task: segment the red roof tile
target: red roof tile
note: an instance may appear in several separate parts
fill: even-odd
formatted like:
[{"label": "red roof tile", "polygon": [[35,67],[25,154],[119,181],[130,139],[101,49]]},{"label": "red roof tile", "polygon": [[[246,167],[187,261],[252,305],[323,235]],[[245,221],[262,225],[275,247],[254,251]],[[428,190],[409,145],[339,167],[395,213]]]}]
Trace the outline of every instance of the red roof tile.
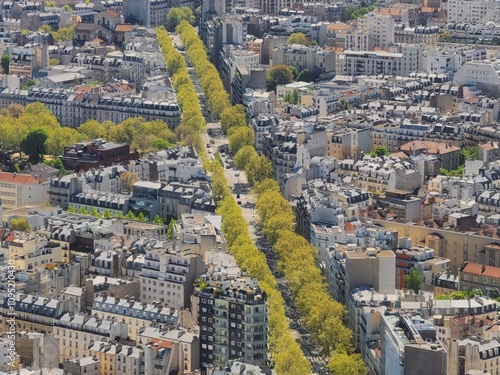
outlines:
[{"label": "red roof tile", "polygon": [[0,181],[13,183],[26,184],[38,184],[40,180],[35,179],[35,178],[28,174],[12,173],[4,172],[0,172]]}]

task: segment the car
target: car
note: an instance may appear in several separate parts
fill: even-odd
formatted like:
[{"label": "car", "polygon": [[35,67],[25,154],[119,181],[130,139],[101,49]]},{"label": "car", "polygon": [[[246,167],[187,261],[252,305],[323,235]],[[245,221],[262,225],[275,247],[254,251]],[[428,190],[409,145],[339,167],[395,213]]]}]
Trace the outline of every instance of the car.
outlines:
[{"label": "car", "polygon": [[207,148],[211,147],[211,145],[212,144],[208,143],[206,145]]},{"label": "car", "polygon": [[226,169],[230,169],[230,165],[226,165]]},{"label": "car", "polygon": [[237,202],[238,205],[241,205],[242,203],[239,199]]},{"label": "car", "polygon": [[237,171],[235,174],[235,177],[239,177],[240,175],[239,171],[238,173]]},{"label": "car", "polygon": [[236,198],[239,199],[240,198],[240,194],[237,194]]}]

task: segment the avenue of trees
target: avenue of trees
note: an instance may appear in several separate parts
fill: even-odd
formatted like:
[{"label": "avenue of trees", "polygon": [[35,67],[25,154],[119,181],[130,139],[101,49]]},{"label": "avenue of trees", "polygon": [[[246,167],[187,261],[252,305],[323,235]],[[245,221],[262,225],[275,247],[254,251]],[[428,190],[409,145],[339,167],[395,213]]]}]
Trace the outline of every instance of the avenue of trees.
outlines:
[{"label": "avenue of trees", "polygon": [[[257,207],[263,232],[271,244],[279,259],[279,266],[288,281],[294,301],[311,332],[320,345],[324,354],[330,356],[329,368],[336,374],[365,375],[366,370],[361,357],[352,351],[352,332],[344,325],[345,308],[330,296],[320,270],[316,266],[316,249],[294,231],[294,216],[289,204],[281,195],[278,184],[274,181],[272,163],[263,155],[259,155],[253,146],[254,140],[253,128],[248,127],[244,110],[240,105],[232,106],[216,68],[209,61],[205,47],[193,26],[187,21],[181,21],[176,29],[184,45],[189,60],[198,76],[212,115],[220,121],[223,131],[228,135],[230,152],[234,155],[234,162],[237,168],[245,171],[253,192],[257,199]],[[269,349],[277,374],[281,375],[310,374],[312,368],[292,335],[285,313],[283,298],[277,288],[277,282],[267,264],[266,257],[253,243],[248,231],[248,225],[232,193],[224,174],[224,167],[216,160],[205,160],[205,165],[212,177],[212,194],[218,206],[217,212],[222,216],[222,227],[230,253],[234,256],[239,267],[245,268],[248,274],[257,279],[267,295],[269,303]],[[173,81],[180,80],[175,75],[185,70],[185,62],[174,48],[166,30],[160,28],[158,38],[167,62],[167,68],[173,76]],[[280,74],[284,74],[286,82],[294,75],[290,69],[275,72],[275,81],[281,81]],[[182,77],[183,85],[192,85],[186,70]]]},{"label": "avenue of trees", "polygon": [[[202,113],[197,94],[191,81],[188,73],[185,59],[182,54],[178,52],[174,46],[166,29],[160,26],[157,30],[157,36],[159,44],[166,62],[168,72],[172,80],[173,87],[177,95],[177,99],[182,111],[181,123],[175,130],[178,139],[188,145],[195,147],[198,152],[203,152],[204,147],[201,135],[206,129],[206,123]],[[189,25],[188,21],[182,21],[187,23]]]},{"label": "avenue of trees", "polygon": [[234,256],[239,267],[245,268],[248,274],[257,279],[267,295],[269,306],[269,349],[277,374],[282,375],[311,374],[310,364],[304,356],[299,346],[293,337],[286,318],[283,298],[277,288],[277,282],[267,264],[265,255],[254,245],[248,231],[248,226],[237,203],[232,195],[225,176],[223,167],[215,161],[207,162],[207,167],[212,175],[212,184],[213,194],[218,204],[218,212],[222,217],[222,227],[230,253]]}]

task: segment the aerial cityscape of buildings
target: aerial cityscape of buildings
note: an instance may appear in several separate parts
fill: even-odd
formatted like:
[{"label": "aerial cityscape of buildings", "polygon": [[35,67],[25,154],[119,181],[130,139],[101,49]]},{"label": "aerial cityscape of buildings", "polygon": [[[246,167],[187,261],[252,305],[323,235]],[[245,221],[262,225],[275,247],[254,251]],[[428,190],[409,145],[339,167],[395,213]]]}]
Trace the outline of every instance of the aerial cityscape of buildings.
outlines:
[{"label": "aerial cityscape of buildings", "polygon": [[[396,2],[344,2],[116,0],[4,1],[0,5],[0,286],[1,297],[0,374],[29,375],[336,375],[489,375],[500,374],[500,2],[491,0],[415,0]],[[309,283],[329,297],[320,301],[341,318],[310,308]],[[277,200],[265,202],[267,191],[275,189],[286,202],[284,209]],[[294,267],[310,271],[310,277],[292,271]],[[302,258],[287,262],[299,248]],[[234,200],[237,216],[226,198]],[[286,243],[285,236],[301,240]]]}]

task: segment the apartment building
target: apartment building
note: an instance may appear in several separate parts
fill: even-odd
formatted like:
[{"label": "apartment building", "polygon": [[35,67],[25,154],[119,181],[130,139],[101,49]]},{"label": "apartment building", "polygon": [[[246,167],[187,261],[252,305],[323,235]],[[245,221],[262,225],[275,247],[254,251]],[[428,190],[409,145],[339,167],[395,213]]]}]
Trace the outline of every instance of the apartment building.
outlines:
[{"label": "apartment building", "polygon": [[9,66],[9,74],[13,75],[17,75],[25,77],[32,77],[34,73],[43,68],[47,67],[49,63],[48,45],[27,44],[27,45],[20,47],[15,47],[10,55]]},{"label": "apartment building", "polygon": [[257,280],[245,276],[231,275],[226,273],[222,267],[201,277],[200,281],[195,290],[192,300],[194,313],[200,327],[201,359],[201,365],[205,368],[209,365],[224,366],[230,359],[240,359],[249,364],[256,365],[264,365],[267,360],[268,318],[268,310],[266,294],[259,286]]},{"label": "apartment building", "polygon": [[305,69],[307,69],[312,72],[317,72],[326,76],[333,76],[335,73],[335,55],[334,51],[324,50],[318,47],[309,47],[301,45],[290,45],[284,44],[276,48],[271,53],[271,66],[282,65],[294,66],[299,72]]},{"label": "apartment building", "polygon": [[388,15],[379,15],[374,12],[370,12],[363,17],[357,20],[358,22],[358,29],[362,30],[369,36],[368,45],[368,51],[372,51],[375,47],[382,48],[388,47],[394,43],[395,26],[396,24],[393,18]]},{"label": "apartment building", "polygon": [[419,171],[414,169],[414,166],[409,162],[393,157],[372,157],[367,156],[353,164],[341,161],[341,167],[346,172],[352,171],[353,175],[357,177],[359,187],[367,191],[381,191],[397,189],[398,190],[404,190],[412,192],[421,186],[421,177]]},{"label": "apartment building", "polygon": [[356,245],[344,247],[340,246],[331,248],[326,261],[326,279],[330,291],[336,300],[344,304],[350,293],[355,288],[364,285],[373,285],[373,290],[381,293],[385,291],[390,294],[393,294],[395,290],[396,270],[396,257],[393,251],[387,250],[378,251],[376,248],[367,248],[366,251],[358,251]]},{"label": "apartment building", "polygon": [[451,339],[449,338],[442,340],[442,344],[446,350],[448,355],[448,370],[447,374],[452,375],[457,375],[465,373],[470,374],[473,370],[495,374],[500,372],[500,366],[497,361],[500,355],[500,343],[498,338],[490,340],[484,340],[476,336],[477,337],[468,337],[461,339]]},{"label": "apartment building", "polygon": [[[462,266],[459,271],[460,289],[466,291],[480,290],[487,295],[493,298],[500,296],[500,267],[489,265],[465,262]],[[496,245],[493,245],[486,247],[488,253],[493,253],[494,258],[496,254],[500,249],[500,246]]]},{"label": "apartment building", "polygon": [[453,23],[471,23],[476,24],[485,23],[491,13],[495,14],[500,6],[498,2],[491,0],[450,0],[447,7],[448,9],[448,22]]},{"label": "apartment building", "polygon": [[[61,125],[75,128],[86,121],[92,119],[100,122],[109,121],[119,123],[131,117],[142,117],[148,121],[163,120],[173,129],[180,123],[180,108],[175,100],[152,100],[148,99],[114,96],[109,96],[93,92],[81,93],[59,88],[50,88],[30,87],[29,90],[12,90],[5,87],[0,93],[0,107],[6,107],[11,104],[17,104],[26,105],[33,102],[42,102],[56,117]],[[15,66],[11,72],[16,70]],[[25,74],[21,72],[17,74]]]},{"label": "apartment building", "polygon": [[49,181],[42,179],[36,178],[28,174],[0,172],[0,197],[4,210],[19,208],[31,205],[41,205],[49,199],[48,190],[49,192]]},{"label": "apartment building", "polygon": [[371,150],[371,132],[369,128],[357,129],[349,128],[351,129],[345,129],[335,132],[328,132],[327,144],[328,150],[327,156],[335,157],[337,160],[350,159],[357,159],[363,153],[369,153]]},{"label": "apartment building", "polygon": [[[72,300],[60,301],[59,299],[45,298],[41,296],[29,295],[25,295],[17,292],[14,297],[14,305],[10,305],[7,298],[4,299],[3,308],[2,312],[4,317],[9,317],[14,316],[15,320],[16,332],[26,331],[31,332],[44,332],[48,334],[53,333],[55,321],[66,312],[72,313],[76,313],[76,306]],[[2,319],[2,328],[4,332],[9,332],[9,324],[8,319]],[[14,310],[10,307],[13,306]]]},{"label": "apartment building", "polygon": [[478,145],[478,159],[482,161],[486,164],[500,159],[500,146],[499,142],[491,141],[486,143]]},{"label": "apartment building", "polygon": [[65,263],[69,262],[69,247],[65,244],[58,241],[51,240],[42,236],[26,234],[18,234],[13,241],[8,242],[5,252],[7,258],[14,262],[14,266],[16,270],[43,270],[45,266],[51,263]]},{"label": "apartment building", "polygon": [[148,327],[154,320],[164,328],[176,326],[179,322],[179,311],[165,307],[159,303],[150,304],[138,302],[132,297],[122,299],[114,297],[102,295],[94,299],[92,311],[99,319],[115,319],[120,322],[125,321],[128,327],[128,337],[132,340],[136,340],[139,332],[142,327]]},{"label": "apartment building", "polygon": [[98,359],[94,356],[90,357],[86,357],[74,359],[67,361],[63,363],[63,370],[65,373],[69,373],[73,375],[100,375],[100,364]]},{"label": "apartment building", "polygon": [[88,316],[66,312],[54,321],[53,335],[59,342],[59,364],[75,358],[82,358],[85,354],[85,343],[107,339],[110,342],[126,339],[128,335],[128,328],[126,324],[115,319],[103,319],[93,316]]},{"label": "apartment building", "polygon": [[128,0],[123,0],[123,15],[125,18],[129,17],[133,17],[138,24],[149,27],[156,27],[164,25],[168,11],[171,7],[170,3],[165,0],[144,0],[140,1]]},{"label": "apartment building", "polygon": [[453,83],[457,85],[475,85],[478,89],[482,89],[492,95],[498,92],[498,88],[500,84],[500,61],[470,61],[463,64],[453,77]]},{"label": "apartment building", "polygon": [[153,248],[147,249],[145,253],[145,259],[139,279],[141,287],[140,294],[141,301],[148,303],[158,302],[168,307],[182,310],[189,307],[190,303],[190,297],[193,292],[193,284],[196,276],[204,272],[205,268],[203,256],[187,250],[178,250],[173,243],[162,242],[164,243],[155,243]]}]

